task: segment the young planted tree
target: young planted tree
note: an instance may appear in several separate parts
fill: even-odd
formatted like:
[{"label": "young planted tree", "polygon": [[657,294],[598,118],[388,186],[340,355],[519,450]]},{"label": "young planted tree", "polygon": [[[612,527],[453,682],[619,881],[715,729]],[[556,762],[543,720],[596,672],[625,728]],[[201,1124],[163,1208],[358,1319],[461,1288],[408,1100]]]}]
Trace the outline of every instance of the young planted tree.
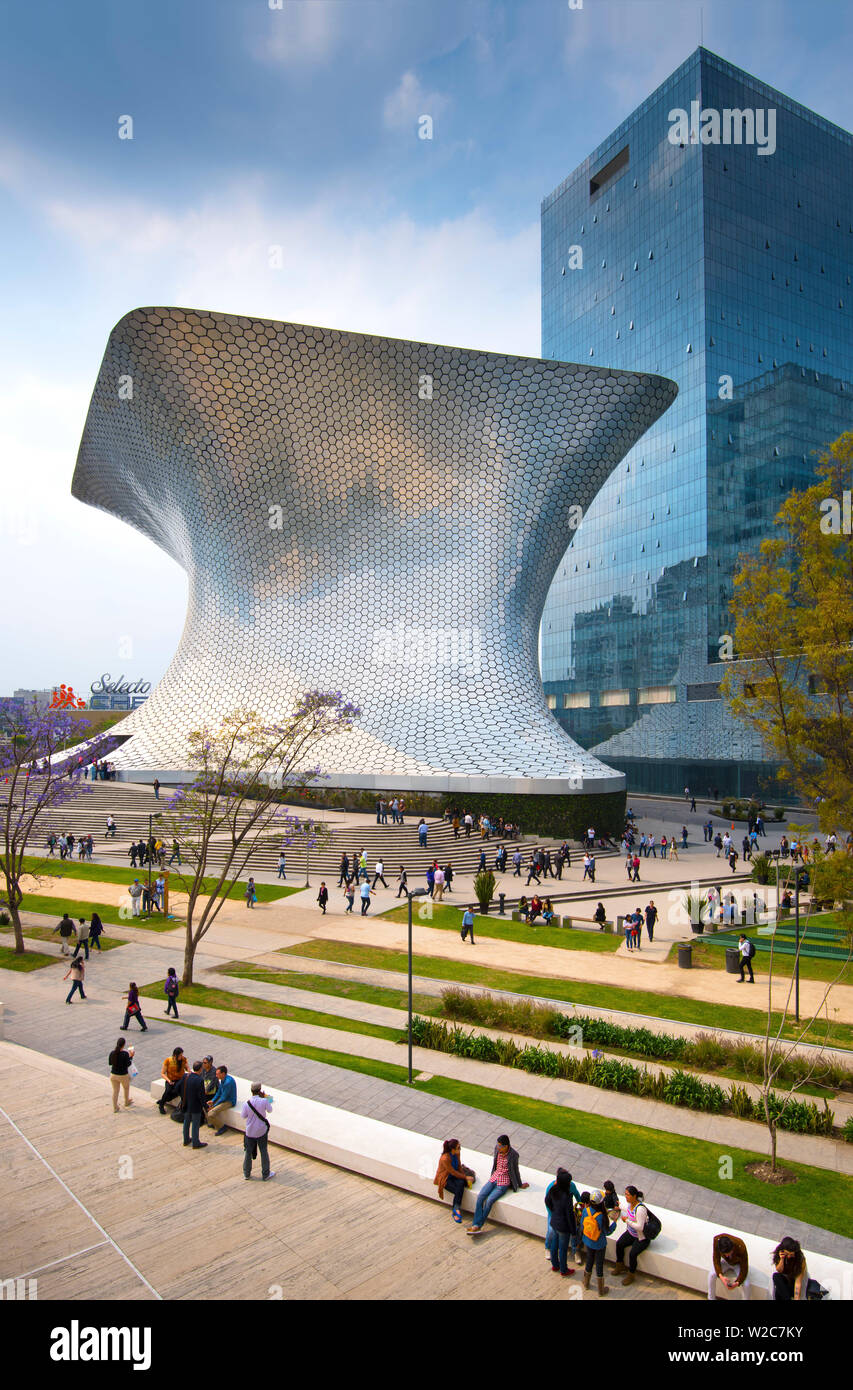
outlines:
[{"label": "young planted tree", "polygon": [[188,868],[177,876],[187,894],[185,951],[182,983],[192,984],[195,953],[260,844],[273,836],[284,848],[307,837],[302,822],[282,805],[282,791],[297,793],[320,777],[320,770],[309,761],[321,743],[333,736],[347,733],[360,713],[338,693],[308,692],[281,725],[264,725],[252,711],[236,711],[224,719],[218,730],[200,729],[190,736],[190,761],[195,774],[195,782],[178,790],[166,804],[163,815],[166,831],[177,841]]},{"label": "young planted tree", "polygon": [[[817,1008],[797,1023],[794,1039],[783,1039],[782,1035],[792,1020],[792,994],[808,923],[807,917],[803,925],[803,932],[796,944],[793,968],[784,1001],[775,1027],[773,1023],[773,994],[775,954],[775,932],[770,938],[767,1016],[764,1041],[761,1097],[770,1143],[769,1181],[774,1181],[777,1173],[777,1122],[779,1111],[788,1101],[797,1098],[796,1092],[817,1075],[830,1038],[831,1024],[829,1001],[832,989],[842,979],[850,964],[853,941],[849,937],[845,945],[846,957],[838,961],[838,970],[825,987]],[[789,1064],[806,1039],[811,1040],[817,1034],[818,1044],[811,1043],[805,1055],[809,1061],[804,1074],[801,1070],[788,1086],[779,1087],[783,1073],[794,1074]]]},{"label": "young planted tree", "polygon": [[[20,912],[23,898],[24,857],[58,827],[59,811],[92,790],[82,778],[82,769],[94,755],[103,756],[114,746],[114,739],[86,740],[89,722],[72,716],[67,710],[43,710],[4,698],[0,703],[0,872],[2,876],[2,905],[7,909],[14,929],[15,951],[21,954],[25,949]],[[38,878],[39,866],[27,872]]]},{"label": "young planted tree", "polygon": [[736,663],[722,682],[722,691],[736,717],[758,730],[768,754],[781,764],[780,780],[791,782],[804,801],[816,804],[821,826],[826,830],[853,825],[853,548],[849,532],[851,475],[853,471],[853,431],[841,435],[819,459],[816,484],[789,496],[775,518],[780,533],[762,543],[759,554],[746,558],[734,579],[732,655]]}]

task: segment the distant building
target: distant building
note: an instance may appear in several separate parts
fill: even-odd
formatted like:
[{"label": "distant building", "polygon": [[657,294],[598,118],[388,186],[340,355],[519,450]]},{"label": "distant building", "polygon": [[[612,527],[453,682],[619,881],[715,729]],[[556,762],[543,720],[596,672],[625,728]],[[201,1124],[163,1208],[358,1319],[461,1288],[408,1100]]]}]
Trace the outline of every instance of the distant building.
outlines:
[{"label": "distant building", "polygon": [[40,711],[50,706],[56,686],[45,690],[23,689],[18,689],[14,691],[12,698],[16,701],[31,707],[34,703]]}]

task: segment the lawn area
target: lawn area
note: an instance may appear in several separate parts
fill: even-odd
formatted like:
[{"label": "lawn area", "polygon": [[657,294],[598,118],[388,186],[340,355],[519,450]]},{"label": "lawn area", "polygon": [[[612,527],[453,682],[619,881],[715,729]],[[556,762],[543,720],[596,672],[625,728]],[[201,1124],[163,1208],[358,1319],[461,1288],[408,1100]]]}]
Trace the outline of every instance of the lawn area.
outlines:
[{"label": "lawn area", "polygon": [[[287,971],[278,971],[254,965],[250,962],[240,962],[234,961],[217,968],[219,974],[227,974],[236,978],[247,978],[264,982],[397,1009],[408,1009],[408,996],[406,991],[368,985],[327,976]],[[420,1013],[437,1016],[441,1013],[442,1002],[440,996],[415,993],[413,997],[414,1009]]]},{"label": "lawn area", "polygon": [[[550,977],[537,977],[509,971],[494,970],[438,957],[413,955],[414,972],[425,977],[465,984],[477,984],[492,989],[534,996],[558,1002],[582,1004],[603,1010],[608,1008],[690,1023],[709,1029],[725,1028],[763,1036],[766,1016],[761,1010],[689,999],[668,993],[635,990]],[[304,958],[317,958],[392,971],[407,970],[406,952],[354,944],[315,940],[284,949],[282,954]],[[834,1023],[830,1039],[833,1046],[853,1050],[853,1025]],[[798,1036],[792,1023],[782,1031],[785,1038]],[[819,1034],[804,1034],[804,1040],[822,1040]]]},{"label": "lawn area", "polygon": [[[114,866],[59,859],[59,856],[42,858],[28,855],[24,857],[24,871],[32,874],[37,873],[42,877],[81,879],[106,883],[129,885],[136,878],[147,879],[147,869],[133,870]],[[256,883],[257,901],[264,902],[274,901],[303,890],[301,886],[281,886],[277,884]],[[168,871],[170,892],[187,892],[187,886],[180,871],[174,868]],[[239,880],[228,895],[232,899],[242,899],[245,892],[245,880]],[[205,892],[212,892],[218,879],[209,877],[204,880]],[[152,881],[157,877],[156,867],[152,872]]]},{"label": "lawn area", "polygon": [[[29,926],[23,923],[23,928],[25,939],[30,939],[60,942],[60,936],[49,927]],[[126,944],[123,940],[101,936],[100,941],[102,951],[107,951]],[[14,931],[11,923],[5,926],[0,925],[0,932],[10,934]],[[91,953],[96,955],[98,950],[90,948]]]},{"label": "lawn area", "polygon": [[[308,1009],[304,1009],[219,989],[195,984],[181,987],[179,1003],[226,1010],[239,1013],[307,1024],[336,1030],[369,1035],[397,1043],[400,1038],[400,1028],[392,1028]],[[141,988],[140,994],[150,998],[163,999],[162,984],[153,983]]]},{"label": "lawn area", "polygon": [[144,929],[158,932],[171,931],[186,925],[181,918],[165,919],[156,913],[149,918],[134,918],[129,915],[121,917],[119,906],[100,902],[93,903],[75,899],[64,899],[26,893],[21,906],[22,916],[31,913],[43,914],[58,921],[66,912],[75,923],[81,917],[90,918],[93,911],[98,913],[103,923]]},{"label": "lawn area", "polygon": [[[511,1120],[629,1162],[642,1155],[643,1166],[811,1224],[819,1224],[822,1215],[832,1219],[832,1229],[849,1238],[853,1236],[853,1178],[809,1165],[784,1160],[784,1166],[797,1175],[798,1182],[782,1186],[768,1186],[745,1172],[745,1164],[766,1158],[766,1154],[725,1146],[732,1159],[734,1174],[730,1180],[719,1177],[720,1145],[623,1122],[450,1079],[434,1077],[428,1082],[415,1081],[413,1088],[450,1099],[496,1116],[500,1121]],[[406,1086],[406,1068],[325,1050],[285,1044],[281,1050]],[[267,1048],[258,1039],[231,1032],[216,1035]],[[584,1181],[604,1181],[607,1175],[582,1173]],[[654,1202],[653,1191],[646,1194]]]},{"label": "lawn area", "polygon": [[[476,914],[474,921],[475,938],[479,936],[570,950],[574,949],[612,953],[618,949],[622,939],[611,933],[548,927],[540,922],[535,926],[495,916]],[[420,907],[413,907],[413,922],[435,929],[461,931],[461,909],[443,904],[433,905],[429,899],[422,899],[431,914],[422,919]],[[384,919],[399,922],[407,922],[407,908],[394,908],[380,914]]]},{"label": "lawn area", "polygon": [[[844,967],[839,983],[853,984],[853,962],[846,963],[842,960],[830,960],[800,955],[800,978],[826,982],[836,980]],[[725,948],[723,943],[712,944],[701,936],[693,938],[693,968],[720,969]],[[774,976],[788,978],[794,973],[794,956],[774,952],[773,961]],[[760,951],[753,957],[753,969],[756,977],[768,975],[770,958],[769,952]],[[745,929],[745,935],[765,943],[768,939],[756,935],[755,927]],[[674,943],[667,959],[671,963],[677,959],[677,947]],[[727,941],[726,945],[735,944],[737,937],[733,941]]]},{"label": "lawn area", "polygon": [[52,964],[60,964],[60,958],[33,951],[27,950],[22,954],[17,953],[11,948],[4,946],[0,946],[0,968],[25,972],[31,972]]}]

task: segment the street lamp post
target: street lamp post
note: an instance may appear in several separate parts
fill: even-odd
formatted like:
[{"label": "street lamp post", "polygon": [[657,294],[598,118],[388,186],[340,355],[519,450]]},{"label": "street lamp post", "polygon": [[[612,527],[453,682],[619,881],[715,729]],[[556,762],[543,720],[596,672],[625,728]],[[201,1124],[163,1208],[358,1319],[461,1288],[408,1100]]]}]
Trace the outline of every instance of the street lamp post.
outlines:
[{"label": "street lamp post", "polygon": [[413,935],[412,912],[412,899],[417,896],[423,896],[427,894],[427,888],[418,888],[411,891],[407,890],[408,914],[408,1084],[413,1085],[412,1038],[413,994]]}]

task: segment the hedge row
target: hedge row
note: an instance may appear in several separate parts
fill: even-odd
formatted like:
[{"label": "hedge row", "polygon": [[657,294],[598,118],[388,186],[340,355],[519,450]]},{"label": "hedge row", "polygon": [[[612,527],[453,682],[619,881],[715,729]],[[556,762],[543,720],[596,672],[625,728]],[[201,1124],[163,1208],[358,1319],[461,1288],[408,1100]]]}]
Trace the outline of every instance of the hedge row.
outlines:
[{"label": "hedge row", "polygon": [[[529,1044],[520,1048],[512,1039],[494,1039],[485,1034],[471,1033],[459,1026],[450,1027],[438,1021],[414,1016],[412,1026],[413,1044],[473,1059],[518,1068],[533,1074],[548,1076],[630,1094],[710,1113],[731,1114],[737,1117],[766,1122],[762,1098],[753,1099],[743,1086],[732,1083],[727,1090],[680,1070],[670,1073],[654,1072],[621,1060],[601,1058],[587,1052],[580,1057]],[[822,1110],[814,1102],[784,1101],[774,1093],[770,1094],[770,1109],[778,1128],[796,1133],[833,1135],[834,1113],[825,1103]]]},{"label": "hedge row", "polygon": [[[723,1038],[713,1033],[701,1032],[694,1037],[657,1032],[641,1026],[626,1026],[593,1016],[567,1015],[551,1007],[530,1001],[470,992],[455,986],[448,986],[442,992],[442,1011],[449,1019],[541,1037],[577,1041],[580,1032],[583,1045],[618,1049],[659,1061],[681,1063],[707,1072],[734,1066],[746,1079],[761,1082],[764,1074],[763,1047],[745,1040]],[[787,1087],[810,1081],[841,1089],[853,1089],[853,1069],[823,1057],[815,1070],[809,1059],[794,1054],[786,1058],[779,1068],[778,1083]]]}]

